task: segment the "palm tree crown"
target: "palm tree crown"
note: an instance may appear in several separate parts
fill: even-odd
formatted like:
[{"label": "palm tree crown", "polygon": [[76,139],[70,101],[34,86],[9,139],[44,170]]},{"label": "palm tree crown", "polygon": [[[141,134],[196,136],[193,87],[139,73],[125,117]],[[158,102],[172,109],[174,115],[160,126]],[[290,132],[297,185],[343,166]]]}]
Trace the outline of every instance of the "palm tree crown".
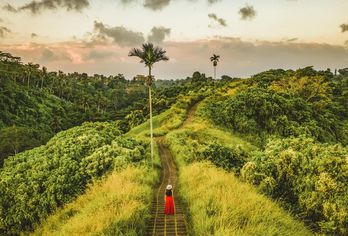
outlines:
[{"label": "palm tree crown", "polygon": [[145,63],[145,66],[149,68],[149,73],[151,73],[151,68],[153,67],[154,63],[161,61],[166,61],[170,59],[165,55],[166,51],[159,47],[155,46],[151,43],[146,43],[144,44],[143,44],[141,49],[137,48],[133,48],[129,53],[129,56],[135,56],[140,58],[141,59],[140,63]]},{"label": "palm tree crown", "polygon": [[210,61],[214,62],[213,63],[214,69],[214,79],[216,79],[216,68],[217,64],[219,61],[220,56],[215,54],[212,54],[214,55],[210,57]]},{"label": "palm tree crown", "polygon": [[213,62],[213,66],[217,66],[217,64],[219,61],[220,56],[215,54],[214,53],[212,57],[210,57],[210,61]]}]

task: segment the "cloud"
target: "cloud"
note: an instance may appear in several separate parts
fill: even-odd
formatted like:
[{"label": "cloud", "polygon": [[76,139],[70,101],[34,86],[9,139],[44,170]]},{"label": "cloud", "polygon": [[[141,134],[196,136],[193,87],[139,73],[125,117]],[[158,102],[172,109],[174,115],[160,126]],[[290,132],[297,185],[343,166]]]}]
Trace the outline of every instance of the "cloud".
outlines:
[{"label": "cloud", "polygon": [[40,62],[45,64],[49,63],[58,62],[70,62],[70,63],[74,61],[70,51],[64,48],[49,48],[44,45],[37,44],[37,47],[40,52],[41,50],[41,56],[39,59]]},{"label": "cloud", "polygon": [[2,7],[3,10],[8,11],[14,13],[18,12],[17,11],[17,9],[11,5],[9,4],[5,5]]},{"label": "cloud", "polygon": [[[156,11],[159,10],[161,10],[170,5],[170,3],[174,0],[143,0],[143,7]],[[117,0],[120,2],[124,5],[128,5],[132,3],[139,3],[139,1],[137,0]],[[207,0],[208,4],[212,5],[213,4],[220,2],[222,0]],[[187,0],[185,1],[191,2],[195,2],[198,0]]]},{"label": "cloud", "polygon": [[35,33],[32,33],[31,36],[31,38],[34,38],[39,36]]},{"label": "cloud", "polygon": [[141,32],[136,32],[129,30],[122,26],[112,27],[105,25],[101,22],[94,21],[94,31],[96,34],[94,40],[99,41],[105,41],[109,38],[113,40],[113,42],[114,42],[123,47],[127,46],[131,46],[138,45],[144,42],[146,40]]},{"label": "cloud", "polygon": [[45,48],[42,53],[41,57],[41,61],[46,61],[44,62],[51,61],[54,59],[55,55],[53,52],[54,51],[48,50],[50,49]]},{"label": "cloud", "polygon": [[213,4],[218,2],[222,0],[208,0],[208,1],[209,4]]},{"label": "cloud", "polygon": [[289,39],[285,40],[288,42],[294,42],[298,40],[298,38],[291,38]]},{"label": "cloud", "polygon": [[348,24],[342,24],[340,25],[341,31],[342,33],[348,31]]},{"label": "cloud", "polygon": [[137,2],[137,0],[120,0],[122,4],[126,4],[125,5],[135,2]]},{"label": "cloud", "polygon": [[169,5],[171,0],[145,0],[143,6],[146,8],[148,8],[152,10],[161,10],[165,7]]},{"label": "cloud", "polygon": [[2,26],[0,26],[0,38],[3,38],[7,35],[5,34],[11,33],[11,30],[6,27]]},{"label": "cloud", "polygon": [[247,5],[244,7],[242,7],[239,11],[240,16],[241,14],[241,19],[244,20],[249,20],[253,19],[256,15],[256,12],[253,6]]},{"label": "cloud", "polygon": [[218,23],[219,23],[219,25],[226,27],[227,25],[226,21],[224,21],[226,20],[222,18],[218,18],[216,14],[212,13],[207,15],[209,16],[208,17],[214,20]]},{"label": "cloud", "polygon": [[170,35],[171,30],[170,28],[160,27],[153,27],[149,36],[148,37],[148,41],[154,43],[162,43],[165,38],[165,37]]},{"label": "cloud", "polygon": [[22,11],[23,10],[27,10],[31,11],[32,14],[38,14],[42,12],[42,10],[52,10],[60,8],[64,8],[68,10],[80,11],[85,8],[89,6],[89,0],[43,0],[39,1],[33,1],[18,8],[18,10]]},{"label": "cloud", "polygon": [[84,56],[84,59],[87,60],[103,60],[113,58],[117,56],[118,56],[118,54],[114,52],[107,50],[91,50],[88,54]]}]

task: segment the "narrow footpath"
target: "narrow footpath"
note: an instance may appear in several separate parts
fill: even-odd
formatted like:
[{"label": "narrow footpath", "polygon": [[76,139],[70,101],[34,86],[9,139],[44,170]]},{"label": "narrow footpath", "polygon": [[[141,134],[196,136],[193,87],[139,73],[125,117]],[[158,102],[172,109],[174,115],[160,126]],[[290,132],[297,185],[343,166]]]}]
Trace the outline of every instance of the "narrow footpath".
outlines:
[{"label": "narrow footpath", "polygon": [[[177,170],[171,154],[167,147],[165,146],[163,137],[155,139],[159,148],[159,152],[161,159],[162,164],[161,183],[157,189],[152,205],[151,214],[151,218],[148,224],[145,236],[146,235],[169,235],[167,236],[176,235],[187,235],[187,231],[182,206],[180,200],[177,196]],[[167,184],[173,185],[173,195],[175,211],[174,215],[164,215],[165,201],[165,188]]]},{"label": "narrow footpath", "polygon": [[[171,154],[164,142],[165,138],[163,136],[157,138],[156,141],[159,149],[159,153],[161,160],[162,169],[161,178],[161,182],[157,189],[152,203],[151,216],[150,220],[148,223],[146,233],[145,235],[149,236],[150,235],[155,236],[166,235],[170,236],[174,235],[176,236],[187,235],[187,227],[184,214],[182,205],[177,195],[177,170]],[[165,189],[168,184],[171,184],[173,187],[173,195],[175,211],[174,215],[164,215],[165,203]],[[179,128],[183,127],[190,123],[191,123],[197,109],[199,101],[190,108],[190,109],[185,120]]]}]

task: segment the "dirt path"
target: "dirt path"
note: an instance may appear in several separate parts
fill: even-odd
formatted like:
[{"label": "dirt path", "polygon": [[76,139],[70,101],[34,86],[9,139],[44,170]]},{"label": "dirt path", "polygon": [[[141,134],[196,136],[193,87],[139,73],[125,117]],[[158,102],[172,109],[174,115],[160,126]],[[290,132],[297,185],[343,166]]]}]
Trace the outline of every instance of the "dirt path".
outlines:
[{"label": "dirt path", "polygon": [[[161,177],[161,184],[157,187],[156,192],[154,199],[152,203],[151,216],[150,220],[148,223],[145,235],[177,235],[175,236],[183,235],[187,235],[187,230],[185,218],[181,202],[177,195],[177,169],[172,156],[170,152],[164,143],[165,139],[164,137],[158,137],[156,140],[158,146],[161,159],[162,170]],[[173,187],[173,195],[175,211],[174,215],[164,215],[165,201],[165,187],[170,183]],[[180,127],[180,128],[186,125],[191,122],[193,118],[199,103],[198,101],[196,104],[192,106],[188,112],[186,119]]]},{"label": "dirt path", "polygon": [[186,119],[180,127],[180,128],[183,127],[188,124],[191,123],[195,113],[196,113],[197,108],[200,102],[198,102],[196,103],[192,106],[188,112],[187,117]]},{"label": "dirt path", "polygon": [[[151,218],[147,227],[146,235],[187,235],[186,225],[183,211],[182,206],[179,199],[176,194],[177,178],[177,170],[171,154],[168,149],[164,144],[164,138],[160,136],[156,141],[158,145],[163,169],[161,174],[162,180],[161,184],[157,189],[155,197],[153,203],[152,202]],[[165,201],[165,188],[167,184],[173,185],[173,194],[175,210],[175,215],[164,215]]]}]

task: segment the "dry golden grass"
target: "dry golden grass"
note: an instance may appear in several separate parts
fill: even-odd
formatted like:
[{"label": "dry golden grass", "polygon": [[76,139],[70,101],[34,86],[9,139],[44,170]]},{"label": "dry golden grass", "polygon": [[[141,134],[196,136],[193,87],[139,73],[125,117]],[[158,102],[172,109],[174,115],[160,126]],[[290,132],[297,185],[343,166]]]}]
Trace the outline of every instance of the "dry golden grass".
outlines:
[{"label": "dry golden grass", "polygon": [[312,235],[312,233],[305,228],[303,224],[295,220],[275,203],[264,196],[258,193],[249,185],[241,182],[234,176],[207,163],[195,163],[182,168],[179,179],[181,188],[181,194],[188,206],[189,213],[191,217],[192,229],[194,235],[275,235]]},{"label": "dry golden grass", "polygon": [[143,233],[145,229],[145,221],[149,216],[148,210],[152,197],[152,186],[158,177],[156,173],[144,167],[129,167],[119,173],[115,172],[111,174],[99,183],[90,187],[88,191],[47,219],[32,235],[127,235],[138,235]]}]

